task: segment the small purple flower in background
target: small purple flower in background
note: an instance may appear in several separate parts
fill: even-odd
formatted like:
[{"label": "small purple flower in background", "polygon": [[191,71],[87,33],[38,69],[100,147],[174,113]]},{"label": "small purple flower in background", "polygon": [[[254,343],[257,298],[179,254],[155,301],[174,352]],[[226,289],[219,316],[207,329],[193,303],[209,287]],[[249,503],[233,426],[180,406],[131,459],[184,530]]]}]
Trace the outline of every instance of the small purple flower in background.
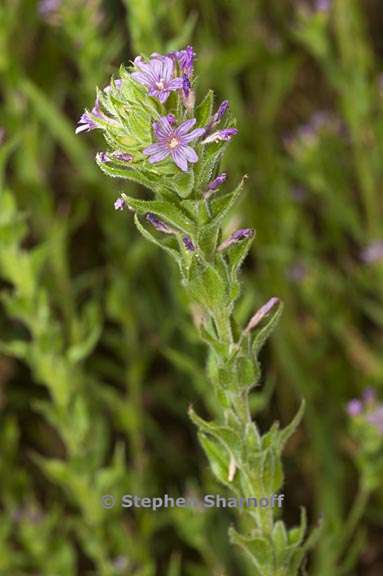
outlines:
[{"label": "small purple flower in background", "polygon": [[316,0],[315,9],[319,12],[327,12],[330,10],[331,6],[331,0]]},{"label": "small purple flower in background", "polygon": [[289,280],[293,281],[294,282],[302,282],[305,277],[307,273],[307,269],[304,263],[299,261],[296,261],[288,268],[286,273]]},{"label": "small purple flower in background", "polygon": [[214,179],[208,184],[208,190],[210,191],[214,191],[217,189],[226,181],[227,177],[227,173],[223,172]]},{"label": "small purple flower in background", "polygon": [[346,410],[351,419],[360,416],[362,417],[361,422],[367,423],[373,426],[383,435],[383,405],[377,401],[376,393],[373,388],[366,388],[362,395],[362,400],[357,399],[353,399],[346,405]]},{"label": "small purple flower in background", "polygon": [[371,387],[369,387],[364,390],[362,395],[364,403],[367,404],[375,403],[376,401],[376,391]]},{"label": "small purple flower in background", "polygon": [[223,129],[215,132],[210,135],[202,141],[202,144],[205,144],[213,142],[217,143],[221,141],[230,141],[234,135],[238,134],[238,130],[235,128],[226,128],[228,129]]},{"label": "small purple flower in background", "polygon": [[183,241],[185,248],[189,251],[195,251],[195,247],[191,239],[188,235],[184,235],[186,236],[183,236]]},{"label": "small purple flower in background", "polygon": [[154,214],[149,212],[145,214],[145,218],[156,230],[166,234],[174,234],[174,230],[161,220]]},{"label": "small purple flower in background", "polygon": [[346,410],[349,416],[354,417],[361,414],[363,410],[363,405],[361,401],[357,399],[352,399],[347,405]]},{"label": "small purple flower in background", "polygon": [[177,127],[172,127],[167,117],[163,116],[158,121],[153,123],[154,132],[157,142],[144,149],[143,153],[149,157],[149,163],[155,163],[159,162],[170,156],[179,168],[185,172],[188,170],[188,162],[193,163],[198,162],[198,157],[195,151],[188,144],[204,134],[204,129],[200,128],[195,129],[191,132],[189,132],[196,122],[196,119],[187,120]]},{"label": "small purple flower in background", "polygon": [[169,57],[165,56],[159,57],[150,58],[149,63],[145,63],[140,56],[134,60],[135,67],[141,70],[130,75],[138,82],[146,87],[150,96],[156,97],[161,103],[165,103],[171,92],[182,88],[183,84],[182,78],[173,78],[174,65],[173,60]]},{"label": "small purple flower in background", "polygon": [[380,406],[368,414],[367,413],[366,419],[369,423],[376,427],[381,434],[383,435],[383,405],[380,405]]},{"label": "small purple flower in background", "polygon": [[243,228],[236,231],[227,239],[221,243],[217,250],[220,251],[224,250],[231,246],[231,245],[236,244],[242,241],[254,237],[255,233],[254,229],[247,228]]},{"label": "small purple flower in background", "polygon": [[62,0],[40,0],[38,4],[38,11],[41,17],[49,22],[56,16],[56,13],[60,7]]},{"label": "small purple flower in background", "polygon": [[360,256],[364,263],[369,264],[383,260],[383,240],[376,240],[370,244],[364,249],[361,251]]},{"label": "small purple flower in background", "polygon": [[123,210],[125,206],[125,202],[123,198],[121,197],[120,197],[114,202],[114,206],[115,210]]}]

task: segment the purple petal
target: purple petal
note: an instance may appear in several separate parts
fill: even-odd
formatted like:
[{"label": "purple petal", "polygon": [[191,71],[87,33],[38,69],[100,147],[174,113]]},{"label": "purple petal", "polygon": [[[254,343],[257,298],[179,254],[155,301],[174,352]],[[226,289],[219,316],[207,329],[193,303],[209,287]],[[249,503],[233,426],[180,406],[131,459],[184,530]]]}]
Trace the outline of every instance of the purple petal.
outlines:
[{"label": "purple petal", "polygon": [[157,230],[164,233],[169,234],[173,234],[174,232],[168,225],[154,214],[149,212],[145,214],[145,216],[146,220]]},{"label": "purple petal", "polygon": [[152,81],[150,77],[145,73],[141,72],[133,72],[131,75],[133,79],[147,87],[149,87],[152,85]]},{"label": "purple petal", "polygon": [[179,149],[181,152],[186,158],[188,162],[194,163],[198,162],[198,156],[195,151],[194,149],[189,146],[180,146]]},{"label": "purple petal", "polygon": [[197,138],[201,137],[205,133],[205,129],[203,128],[197,128],[188,134],[182,137],[182,143],[188,143]]},{"label": "purple petal", "polygon": [[164,90],[158,91],[157,90],[157,94],[152,94],[154,95],[158,98],[161,103],[164,104],[168,98],[171,92],[168,90],[162,89]]},{"label": "purple petal", "polygon": [[188,167],[187,160],[185,156],[180,149],[180,147],[176,148],[178,149],[171,150],[171,155],[173,159],[176,164],[182,171],[186,172],[188,171]]},{"label": "purple petal", "polygon": [[125,206],[125,202],[123,198],[121,197],[120,197],[114,202],[114,206],[115,210],[123,210]]},{"label": "purple petal", "polygon": [[174,90],[181,89],[183,86],[183,79],[181,78],[175,78],[171,80],[170,80],[166,85],[169,90]]},{"label": "purple petal", "polygon": [[170,81],[173,73],[173,61],[170,59],[172,58],[164,57],[162,61],[162,70],[161,74],[165,81]]},{"label": "purple petal", "polygon": [[163,160],[168,156],[170,152],[168,149],[164,148],[163,148],[157,152],[158,153],[152,154],[149,158],[149,162],[151,163],[155,163],[159,162]]},{"label": "purple petal", "polygon": [[159,139],[169,137],[171,137],[173,133],[173,130],[170,122],[168,116],[163,116],[158,119],[158,121],[153,123],[153,126],[155,134]]},{"label": "purple petal", "polygon": [[253,316],[250,320],[244,332],[248,334],[252,330],[260,323],[263,318],[269,314],[271,310],[275,305],[279,304],[280,300],[275,297],[273,297],[267,301]]},{"label": "purple petal", "polygon": [[224,172],[219,175],[213,180],[208,184],[208,190],[214,191],[224,183],[227,177],[227,173]]},{"label": "purple petal", "polygon": [[357,399],[352,399],[347,405],[346,410],[349,416],[354,417],[362,413],[363,409],[363,406],[361,401]]},{"label": "purple petal", "polygon": [[181,136],[186,135],[195,124],[196,123],[196,119],[195,118],[184,121],[178,128],[177,128],[175,132],[177,136]]},{"label": "purple petal", "polygon": [[163,144],[159,143],[155,143],[150,145],[143,150],[143,152],[145,155],[149,155],[156,154],[163,150],[167,150],[165,146]]},{"label": "purple petal", "polygon": [[195,247],[190,237],[191,236],[186,235],[184,236],[183,237],[183,242],[185,246],[185,248],[189,251],[195,251]]}]

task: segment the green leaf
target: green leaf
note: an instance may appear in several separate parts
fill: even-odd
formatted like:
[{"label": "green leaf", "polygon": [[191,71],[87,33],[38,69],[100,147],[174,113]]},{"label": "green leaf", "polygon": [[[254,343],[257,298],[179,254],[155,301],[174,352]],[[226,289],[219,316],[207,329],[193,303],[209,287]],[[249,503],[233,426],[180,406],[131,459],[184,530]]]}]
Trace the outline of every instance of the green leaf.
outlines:
[{"label": "green leaf", "polygon": [[141,223],[137,214],[134,214],[134,220],[135,224],[140,233],[148,240],[157,246],[158,246],[164,250],[173,258],[174,258],[177,263],[182,271],[182,262],[179,253],[175,250],[169,247],[162,243],[145,228]]},{"label": "green leaf", "polygon": [[279,442],[280,450],[282,450],[288,440],[292,435],[295,431],[299,425],[303,417],[305,409],[305,400],[302,400],[299,408],[296,415],[293,419],[284,429],[279,432]]},{"label": "green leaf", "polygon": [[307,526],[307,518],[305,509],[302,506],[301,511],[301,517],[299,526],[291,529],[288,533],[288,540],[289,544],[297,546],[302,543],[306,532]]},{"label": "green leaf", "polygon": [[185,198],[189,197],[193,190],[194,182],[194,174],[192,169],[187,172],[181,172],[175,176],[172,180],[172,184],[174,188],[177,193],[181,198]]},{"label": "green leaf", "polygon": [[204,451],[209,461],[211,469],[218,480],[223,484],[228,485],[228,473],[230,461],[230,458],[222,446],[208,437],[205,433],[199,432],[198,437]]},{"label": "green leaf", "polygon": [[136,210],[139,214],[144,215],[149,212],[153,213],[163,219],[169,224],[174,226],[184,232],[193,236],[194,230],[194,224],[188,217],[185,212],[175,205],[175,203],[159,200],[142,200],[129,197],[125,194],[122,194],[122,196],[128,206]]},{"label": "green leaf", "polygon": [[196,107],[195,112],[195,117],[197,120],[197,126],[203,127],[207,125],[212,115],[214,100],[214,92],[210,89],[200,104]]},{"label": "green leaf", "polygon": [[194,258],[190,267],[188,288],[191,295],[194,300],[205,306],[212,311],[217,310],[225,304],[225,282],[214,267],[209,264],[202,265],[197,258]]},{"label": "green leaf", "polygon": [[239,184],[233,191],[211,201],[210,205],[213,216],[209,223],[205,226],[205,230],[208,231],[212,228],[219,226],[230,211],[234,206],[238,199],[241,193],[245,183],[247,179],[247,176],[244,176]]},{"label": "green leaf", "polygon": [[260,576],[268,576],[274,574],[273,551],[271,545],[265,536],[260,535],[262,534],[251,536],[244,536],[240,534],[232,527],[229,530],[230,542],[241,547],[249,557],[253,563]]},{"label": "green leaf", "polygon": [[229,268],[231,276],[233,283],[236,279],[238,271],[246,257],[250,249],[254,239],[254,235],[253,237],[241,241],[231,245],[226,251],[225,249],[225,255],[227,255],[229,260]]},{"label": "green leaf", "polygon": [[276,305],[270,311],[261,321],[259,325],[257,325],[253,339],[252,349],[255,357],[257,357],[262,347],[273,331],[276,327],[282,313],[283,307],[283,303],[279,300]]},{"label": "green leaf", "polygon": [[81,361],[91,354],[97,344],[101,334],[102,328],[102,321],[101,312],[98,303],[94,301],[90,301],[86,305],[81,318],[80,325],[80,329],[82,333],[80,342],[73,345],[67,350],[68,360],[72,363],[77,363]]},{"label": "green leaf", "polygon": [[157,190],[158,181],[154,177],[151,178],[136,166],[133,167],[129,164],[124,167],[119,163],[111,161],[109,162],[101,162],[96,155],[96,162],[100,169],[107,175],[114,178],[120,178],[129,180],[142,185],[147,188],[153,191]]},{"label": "green leaf", "polygon": [[210,435],[223,446],[227,453],[235,455],[240,460],[241,448],[241,439],[237,433],[227,426],[223,426],[216,424],[213,422],[207,422],[195,413],[191,406],[189,409],[189,416],[195,425],[198,427],[200,431]]},{"label": "green leaf", "polygon": [[274,525],[272,532],[272,539],[275,545],[277,552],[279,553],[284,551],[288,544],[288,539],[286,530],[285,526],[283,522],[279,520]]}]

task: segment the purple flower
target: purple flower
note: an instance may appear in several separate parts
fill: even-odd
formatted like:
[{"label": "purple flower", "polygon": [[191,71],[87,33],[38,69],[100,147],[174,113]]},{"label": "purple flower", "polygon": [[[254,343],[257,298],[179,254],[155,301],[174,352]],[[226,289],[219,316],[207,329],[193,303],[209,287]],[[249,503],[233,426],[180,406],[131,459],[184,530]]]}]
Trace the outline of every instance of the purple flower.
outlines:
[{"label": "purple flower", "polygon": [[193,62],[196,54],[190,45],[184,49],[176,52],[175,55],[179,65],[181,72],[189,78],[193,75]]},{"label": "purple flower", "polygon": [[274,306],[278,305],[280,302],[279,298],[272,297],[253,315],[244,331],[245,334],[249,334],[270,312]]},{"label": "purple flower", "polygon": [[146,219],[156,230],[166,234],[173,234],[174,232],[166,223],[161,220],[154,214],[149,212],[149,213],[144,214]]},{"label": "purple flower", "polygon": [[178,89],[182,88],[183,83],[182,78],[173,78],[174,65],[172,59],[167,56],[156,56],[146,63],[139,57],[135,59],[134,64],[140,71],[131,73],[131,76],[138,82],[144,85],[148,90],[149,95],[158,98],[161,103],[165,103],[171,92]]},{"label": "purple flower", "polygon": [[361,252],[360,256],[363,261],[368,264],[383,260],[383,240],[376,240],[370,244],[364,249]]},{"label": "purple flower", "polygon": [[131,154],[123,152],[115,151],[113,152],[112,152],[110,156],[114,159],[115,159],[122,162],[129,162],[133,160],[133,156]]},{"label": "purple flower", "polygon": [[369,423],[376,427],[381,434],[383,434],[383,405],[380,405],[378,408],[368,414],[367,413],[366,419]]},{"label": "purple flower", "polygon": [[114,202],[114,206],[115,210],[123,210],[125,206],[125,202],[123,198],[121,197],[120,197]]},{"label": "purple flower", "polygon": [[41,17],[45,19],[49,19],[53,16],[54,16],[57,11],[59,8],[62,1],[63,0],[40,0],[40,1],[38,5],[38,11]]},{"label": "purple flower", "polygon": [[214,191],[218,188],[226,181],[227,176],[228,175],[224,172],[219,175],[213,180],[208,184],[208,190],[210,191]]},{"label": "purple flower", "polygon": [[182,79],[183,84],[182,85],[183,94],[186,99],[189,97],[190,92],[191,88],[191,84],[189,79],[185,73]]},{"label": "purple flower", "polygon": [[195,251],[195,247],[191,239],[188,235],[184,235],[186,236],[183,236],[183,241],[185,248],[189,251]]},{"label": "purple flower", "polygon": [[170,113],[166,116],[166,117],[168,121],[171,125],[174,125],[176,122],[176,118],[174,114]]},{"label": "purple flower", "polygon": [[197,119],[191,119],[187,120],[177,127],[172,127],[167,116],[162,116],[158,121],[153,123],[153,127],[157,142],[144,149],[143,153],[149,157],[149,163],[155,163],[160,162],[170,155],[173,160],[180,169],[185,172],[188,170],[188,162],[193,163],[198,162],[198,157],[195,151],[187,144],[204,134],[204,129],[197,128],[189,132],[191,128],[195,125]]},{"label": "purple flower", "polygon": [[222,242],[218,248],[218,251],[222,251],[232,245],[240,242],[243,240],[251,238],[254,236],[255,232],[253,229],[248,228],[244,228],[236,231],[227,239],[223,242]]},{"label": "purple flower", "polygon": [[363,405],[361,401],[357,399],[354,399],[349,402],[348,403],[346,409],[349,416],[354,417],[361,414],[363,410]]},{"label": "purple flower", "polygon": [[315,9],[319,12],[327,12],[330,10],[331,6],[331,0],[316,0]]},{"label": "purple flower", "polygon": [[218,125],[220,121],[221,121],[229,107],[229,102],[228,100],[224,100],[220,105],[218,109],[212,116],[209,122],[206,127],[206,133],[209,134],[213,128]]},{"label": "purple flower", "polygon": [[367,387],[363,392],[363,400],[365,404],[372,404],[376,402],[376,393],[375,389],[371,387]]},{"label": "purple flower", "polygon": [[230,141],[234,135],[238,134],[238,130],[235,128],[226,128],[228,129],[223,129],[215,132],[210,135],[202,141],[202,144],[205,144],[213,142],[218,143],[216,142],[225,141]]},{"label": "purple flower", "polygon": [[[78,122],[78,125],[75,131],[76,135],[82,132],[88,132],[92,130],[99,128],[96,123],[92,118],[89,113],[90,112],[85,111],[80,118]],[[102,118],[102,114],[100,110],[98,99],[97,98],[95,104],[90,114],[95,117]]]},{"label": "purple flower", "polygon": [[300,261],[295,261],[287,270],[287,275],[288,279],[294,282],[299,282],[303,281],[307,273],[307,269],[304,263]]},{"label": "purple flower", "polygon": [[224,100],[220,105],[217,111],[213,116],[212,120],[213,124],[214,125],[220,122],[227,111],[229,107],[229,102],[228,100]]},{"label": "purple flower", "polygon": [[[115,88],[120,89],[122,85],[122,79],[115,79],[113,84]],[[107,93],[109,93],[110,92],[112,88],[112,84],[108,84],[104,89],[104,92]]]},{"label": "purple flower", "polygon": [[101,163],[106,163],[110,161],[110,159],[109,155],[105,152],[100,152],[96,154],[96,159]]},{"label": "purple flower", "polygon": [[123,162],[129,162],[134,158],[131,154],[123,152],[115,151],[110,153],[102,152],[97,153],[96,156],[97,160],[102,163],[106,163],[109,162],[114,159]]}]

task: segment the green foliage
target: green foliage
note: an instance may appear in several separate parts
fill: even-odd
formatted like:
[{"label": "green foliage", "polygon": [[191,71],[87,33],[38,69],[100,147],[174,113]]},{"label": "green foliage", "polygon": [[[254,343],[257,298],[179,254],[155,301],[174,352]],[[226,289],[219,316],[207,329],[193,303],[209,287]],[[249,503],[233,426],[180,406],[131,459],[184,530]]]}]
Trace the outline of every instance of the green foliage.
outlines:
[{"label": "green foliage", "polygon": [[[383,238],[381,205],[383,112],[381,89],[380,3],[357,0],[333,0],[329,13],[287,0],[248,0],[218,3],[207,0],[186,2],[63,0],[56,10],[44,16],[33,1],[17,0],[0,6],[0,130],[0,575],[72,574],[189,576],[279,574],[275,565],[314,576],[371,575],[380,571],[381,487],[381,434],[363,420],[345,417],[346,402],[371,385],[381,394],[382,264],[376,242]],[[197,53],[198,125],[204,125],[223,98],[228,98],[240,132],[234,142],[195,146],[202,161],[185,176],[167,161],[150,173],[140,150],[152,141],[151,120],[163,110],[152,98],[137,106],[146,91],[128,78],[133,56],[178,49],[191,42]],[[101,495],[184,493],[254,494],[256,490],[284,492],[283,510],[235,513],[231,510],[141,510],[102,509]],[[118,130],[103,122],[93,139],[73,133],[82,108],[93,109],[96,88],[105,113],[120,123]],[[240,225],[256,228],[256,236],[217,252],[217,247]],[[199,195],[217,173],[221,160],[229,182],[206,201]],[[136,154],[134,163],[112,160],[95,164],[92,157],[104,149]],[[175,228],[175,235],[162,235],[142,217],[149,209]],[[284,302],[273,306],[247,333],[248,318],[274,294]],[[113,212],[113,202],[124,190],[137,214]],[[324,530],[308,530],[301,504],[307,506],[310,526],[323,514]],[[245,171],[248,175],[246,194],[229,192]],[[202,258],[186,251],[181,238],[188,233]],[[299,426],[304,405],[293,418],[300,397],[306,397],[305,419]],[[207,373],[203,371],[205,356],[201,341],[208,346]],[[189,424],[185,416],[191,401],[195,407]],[[192,440],[198,428],[204,451]],[[280,511],[287,514],[293,527],[282,524]],[[227,527],[234,522],[229,535],[235,547],[228,546]],[[279,461],[284,449],[285,477]],[[123,78],[122,94],[117,88],[116,79]],[[309,563],[301,562],[310,547]],[[177,267],[159,249],[174,257]],[[250,413],[251,425],[241,426]],[[186,314],[191,309],[194,327]]]}]

